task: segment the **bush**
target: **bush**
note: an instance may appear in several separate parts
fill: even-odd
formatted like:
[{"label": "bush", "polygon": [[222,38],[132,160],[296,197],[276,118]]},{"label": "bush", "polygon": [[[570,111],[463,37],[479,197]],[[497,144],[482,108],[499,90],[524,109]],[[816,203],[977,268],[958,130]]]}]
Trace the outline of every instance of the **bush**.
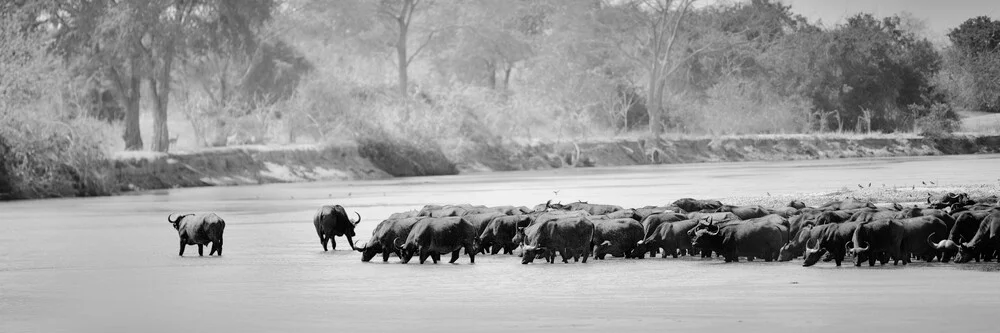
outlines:
[{"label": "bush", "polygon": [[701,132],[719,135],[777,133],[799,133],[808,130],[807,117],[813,105],[805,98],[781,96],[754,82],[743,80],[725,80],[710,88],[707,93],[708,97],[705,103],[695,106],[697,114],[688,114],[680,119],[689,121],[691,126]]},{"label": "bush", "polygon": [[58,58],[45,53],[44,35],[23,32],[10,20],[0,16],[0,55],[0,141],[0,198],[9,199],[91,195],[106,195],[113,189],[114,178],[107,163],[105,147],[109,147],[109,125],[94,119],[86,118],[86,110],[74,108],[76,97],[71,93],[85,91],[82,86],[73,80]]},{"label": "bush", "polygon": [[909,106],[911,112],[917,115],[915,123],[916,130],[920,135],[930,137],[940,137],[949,136],[959,128],[961,124],[959,117],[950,104],[942,103],[936,103],[928,107],[926,106],[913,105]]}]

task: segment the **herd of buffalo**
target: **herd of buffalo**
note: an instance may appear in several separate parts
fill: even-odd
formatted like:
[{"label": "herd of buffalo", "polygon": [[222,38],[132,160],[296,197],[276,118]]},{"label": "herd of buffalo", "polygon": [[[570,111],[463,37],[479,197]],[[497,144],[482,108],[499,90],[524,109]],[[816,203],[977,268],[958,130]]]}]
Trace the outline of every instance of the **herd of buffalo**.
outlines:
[{"label": "herd of buffalo", "polygon": [[[833,261],[839,266],[850,255],[858,267],[866,260],[871,267],[876,261],[908,264],[913,259],[947,262],[992,261],[1000,248],[1000,203],[996,197],[971,199],[967,194],[948,193],[922,207],[904,207],[898,204],[880,208],[871,202],[851,198],[812,208],[797,200],[781,208],[727,205],[715,200],[680,199],[667,206],[651,206],[627,209],[619,206],[578,202],[566,204],[548,202],[532,208],[520,206],[429,205],[417,210],[393,214],[376,226],[369,240],[363,245],[354,245],[355,227],[362,219],[352,220],[341,205],[322,206],[314,217],[314,224],[324,251],[328,250],[328,243],[336,250],[335,236],[345,236],[352,249],[362,253],[362,261],[368,262],[380,253],[384,262],[394,255],[407,264],[415,254],[423,264],[429,257],[436,264],[442,255],[451,254],[451,263],[456,262],[464,252],[474,264],[476,254],[515,254],[516,249],[524,265],[540,258],[554,264],[557,253],[565,264],[571,259],[585,263],[591,255],[602,261],[605,257],[644,258],[647,254],[667,256],[698,255],[704,258],[721,257],[728,263],[741,260],[787,261],[804,256],[804,266],[811,266],[820,261]],[[180,256],[187,245],[198,245],[199,256],[204,246],[211,244],[210,255],[222,252],[224,220],[214,214],[171,215],[167,218],[180,235]]]}]

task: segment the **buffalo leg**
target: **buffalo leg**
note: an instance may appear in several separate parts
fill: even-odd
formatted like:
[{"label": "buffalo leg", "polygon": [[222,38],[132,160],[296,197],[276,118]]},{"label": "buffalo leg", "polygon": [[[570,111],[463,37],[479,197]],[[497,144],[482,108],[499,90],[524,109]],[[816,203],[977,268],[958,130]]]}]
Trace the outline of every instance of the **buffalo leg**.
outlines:
[{"label": "buffalo leg", "polygon": [[383,254],[382,252],[383,258],[383,262],[388,262],[389,258],[392,253],[393,252],[391,252],[387,250],[383,250]]},{"label": "buffalo leg", "polygon": [[199,256],[203,256],[203,246],[202,244],[198,244],[198,252]]},{"label": "buffalo leg", "polygon": [[421,250],[419,254],[419,256],[420,264],[424,264],[424,263],[429,256],[428,253],[422,250]]},{"label": "buffalo leg", "polygon": [[324,233],[320,231],[317,232],[320,239],[321,246],[323,247],[324,251],[328,251],[328,247],[327,246],[328,240]]},{"label": "buffalo leg", "polygon": [[[679,252],[677,249],[674,249],[671,253],[672,258],[678,258],[679,254]],[[680,252],[682,252],[685,250],[681,250]]]},{"label": "buffalo leg", "polygon": [[440,254],[438,253],[431,253],[431,258],[434,264],[437,264],[440,260]]},{"label": "buffalo leg", "polygon": [[212,256],[215,252],[217,249],[217,244],[216,242],[212,242],[212,246],[210,248],[210,252],[209,256]]},{"label": "buffalo leg", "polygon": [[331,250],[336,250],[336,242],[334,237],[333,236],[329,236],[328,239],[330,243],[331,247]]},{"label": "buffalo leg", "polygon": [[[449,263],[453,264],[459,259],[461,252],[460,250],[457,250],[452,252],[452,257]],[[469,254],[472,254],[476,252],[472,251],[469,251],[468,250]]]},{"label": "buffalo leg", "polygon": [[876,258],[874,254],[870,254],[872,255],[869,255],[868,262],[870,267],[875,265]]},{"label": "buffalo leg", "polygon": [[475,258],[476,254],[474,253],[470,253],[469,256],[471,265],[472,264],[474,264],[475,260]]},{"label": "buffalo leg", "polygon": [[183,256],[185,249],[186,245],[183,239],[182,241],[181,239],[180,243],[179,252],[179,256]]}]

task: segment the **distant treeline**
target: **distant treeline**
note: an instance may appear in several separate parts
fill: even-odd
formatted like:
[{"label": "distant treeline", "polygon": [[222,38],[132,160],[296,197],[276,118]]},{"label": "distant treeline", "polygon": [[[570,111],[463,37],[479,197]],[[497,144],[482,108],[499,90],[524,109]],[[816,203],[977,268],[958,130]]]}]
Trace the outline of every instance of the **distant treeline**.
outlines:
[{"label": "distant treeline", "polygon": [[[111,149],[168,151],[181,134],[204,146],[350,140],[383,146],[414,145],[400,150],[440,149],[447,155],[495,150],[502,155],[504,143],[537,140],[573,141],[619,135],[805,133],[833,131],[899,132],[943,135],[957,129],[956,109],[1000,112],[1000,22],[986,17],[972,18],[949,32],[947,46],[930,43],[921,22],[907,15],[882,17],[859,13],[834,26],[822,26],[793,13],[793,8],[771,0],[756,0],[701,6],[694,0],[198,0],[133,0],[129,1],[17,0],[0,3],[0,140],[7,170],[15,178],[100,183],[99,177],[86,169]],[[142,114],[153,119],[153,139],[143,143],[139,119]],[[187,119],[194,131],[171,134],[168,118]],[[62,193],[68,189],[38,184],[22,191]]]}]

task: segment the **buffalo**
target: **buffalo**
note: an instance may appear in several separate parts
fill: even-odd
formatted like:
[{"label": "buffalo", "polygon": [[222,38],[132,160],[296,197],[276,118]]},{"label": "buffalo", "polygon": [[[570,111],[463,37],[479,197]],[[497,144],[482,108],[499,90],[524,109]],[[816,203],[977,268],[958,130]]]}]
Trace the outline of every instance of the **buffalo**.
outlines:
[{"label": "buffalo", "polygon": [[916,256],[929,262],[940,255],[935,246],[928,246],[927,239],[934,234],[944,235],[948,230],[946,223],[934,216],[922,216],[918,217],[900,220],[905,232],[905,237],[903,240],[901,252],[904,262],[910,262],[911,256]]},{"label": "buffalo", "polygon": [[762,217],[771,214],[771,211],[768,209],[758,205],[748,206],[736,206],[726,205],[714,211],[716,212],[728,212],[732,213],[742,220],[745,220]]},{"label": "buffalo", "polygon": [[477,236],[475,227],[460,217],[453,217],[435,218],[431,217],[419,220],[415,223],[406,237],[398,237],[392,242],[400,253],[402,262],[407,263],[411,260],[414,254],[418,254],[421,265],[429,257],[437,264],[442,254],[452,253],[452,257],[449,263],[454,263],[460,258],[462,248],[469,255],[470,263],[474,263],[477,250],[475,242]]},{"label": "buffalo", "polygon": [[716,210],[722,208],[724,205],[720,201],[716,200],[701,200],[690,198],[683,198],[675,201],[670,205],[675,206],[687,212],[694,212],[706,210]]},{"label": "buffalo", "polygon": [[835,201],[829,202],[817,208],[826,211],[846,210],[850,210],[866,208],[876,209],[877,208],[872,202],[868,201],[861,201],[854,198],[849,198],[842,201]]},{"label": "buffalo", "polygon": [[582,255],[582,262],[586,263],[592,249],[591,246],[595,228],[594,224],[584,217],[567,217],[543,222],[524,228],[519,228],[517,237],[523,240],[523,249],[522,264],[531,263],[539,254],[544,255],[547,262],[554,263],[556,251],[562,255],[565,264],[571,256],[576,262]]},{"label": "buffalo", "polygon": [[980,255],[986,255],[988,259],[992,257],[995,252],[1000,249],[1000,209],[992,209],[989,213],[982,221],[973,237],[967,242],[959,244],[960,252],[959,258],[956,262],[963,263],[967,262]]},{"label": "buffalo", "polygon": [[870,222],[862,223],[856,228],[851,241],[844,247],[848,247],[850,252],[856,256],[855,266],[860,266],[863,261],[867,260],[870,266],[874,266],[875,260],[880,258],[887,257],[892,258],[895,266],[902,258],[901,252],[903,240],[907,235],[902,224],[897,220],[881,220]]},{"label": "buffalo", "polygon": [[[483,233],[487,227],[490,222],[495,218],[503,216],[508,216],[496,211],[491,212],[476,214],[462,216],[462,219],[468,222],[474,226],[476,230],[476,235],[478,239]],[[485,247],[480,247],[482,248],[478,249],[481,253],[485,254]]]},{"label": "buffalo", "polygon": [[719,224],[702,223],[695,227],[692,242],[692,246],[705,250],[711,250],[721,254],[727,262],[738,262],[740,256],[745,256],[750,262],[756,257],[760,257],[769,262],[776,258],[783,243],[783,234],[778,225],[770,223],[756,223],[752,221],[731,221]]},{"label": "buffalo", "polygon": [[629,218],[622,218],[620,219],[602,220],[594,222],[594,228],[593,241],[594,248],[593,253],[595,259],[603,260],[607,254],[617,257],[634,258],[643,258],[644,254],[639,243],[643,238],[643,226],[633,219]]},{"label": "buffalo", "polygon": [[[688,220],[689,218],[682,214],[667,212],[665,213],[655,214],[649,216],[642,220],[641,224],[643,228],[644,234],[643,238],[649,237],[660,224]],[[650,256],[655,256],[657,252],[657,247],[648,247],[645,249],[649,252]]]},{"label": "buffalo", "polygon": [[531,221],[531,217],[527,215],[515,215],[511,216],[500,216],[491,220],[479,237],[479,243],[483,250],[491,246],[490,254],[496,255],[502,251],[505,254],[513,254],[513,250],[519,245],[513,241],[518,227],[527,227]]},{"label": "buffalo", "polygon": [[391,254],[395,253],[402,260],[402,254],[395,248],[394,243],[395,239],[407,237],[413,226],[422,218],[420,217],[409,217],[398,219],[388,219],[380,223],[373,232],[370,240],[363,246],[357,248],[356,250],[362,253],[362,261],[367,262],[380,253],[383,255],[383,262],[387,262]]},{"label": "buffalo", "polygon": [[694,220],[684,220],[682,221],[661,223],[656,227],[654,231],[648,234],[637,244],[644,247],[648,250],[653,249],[664,249],[663,258],[670,254],[675,259],[680,254],[694,254],[695,251],[691,243],[691,238],[687,235],[691,229],[698,225],[699,222]]},{"label": "buffalo", "polygon": [[327,242],[328,240],[332,249],[336,251],[336,245],[335,236],[342,236],[346,237],[352,249],[356,250],[353,240],[356,225],[361,222],[361,216],[356,212],[358,220],[352,222],[341,205],[323,205],[317,212],[314,217],[314,225],[324,251],[328,251]]},{"label": "buffalo", "polygon": [[[840,267],[846,256],[847,250],[846,245],[852,240],[859,223],[855,222],[846,222],[844,223],[823,225],[811,228],[805,251],[803,266],[808,267],[817,263],[825,253],[831,253],[836,265]],[[813,247],[809,247],[808,243],[816,242]]]},{"label": "buffalo", "polygon": [[223,235],[225,224],[223,219],[213,213],[205,214],[188,214],[180,215],[173,219],[170,218],[175,214],[168,215],[168,221],[178,232],[180,240],[179,256],[183,256],[186,245],[198,245],[198,255],[203,257],[203,246],[207,245],[211,242],[210,256],[216,253],[220,256],[222,255],[223,241]]}]

